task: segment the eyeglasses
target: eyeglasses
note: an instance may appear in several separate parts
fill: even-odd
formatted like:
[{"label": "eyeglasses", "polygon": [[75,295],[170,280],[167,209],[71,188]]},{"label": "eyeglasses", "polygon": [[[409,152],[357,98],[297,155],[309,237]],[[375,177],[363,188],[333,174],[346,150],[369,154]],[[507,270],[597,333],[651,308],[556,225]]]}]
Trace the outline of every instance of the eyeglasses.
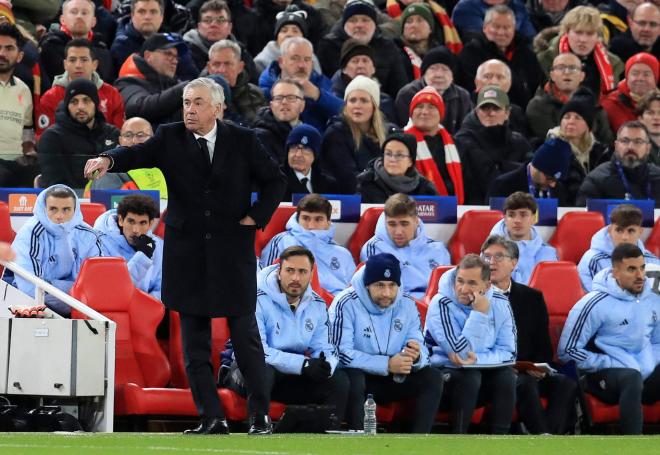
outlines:
[{"label": "eyeglasses", "polygon": [[563,73],[573,74],[578,72],[582,70],[582,68],[578,66],[570,65],[556,65],[558,66],[553,66],[551,69],[558,72]]},{"label": "eyeglasses", "polygon": [[384,152],[384,157],[392,159],[396,161],[399,161],[410,157],[410,155],[405,154],[388,152]]},{"label": "eyeglasses", "polygon": [[208,25],[215,23],[219,25],[222,25],[226,23],[231,22],[230,19],[229,19],[222,17],[209,17],[207,18],[201,19],[200,23],[201,22]]},{"label": "eyeglasses", "polygon": [[303,100],[303,98],[299,96],[295,95],[277,95],[272,97],[272,101],[277,102],[275,103],[280,103],[285,100],[288,102],[294,102],[297,100]]},{"label": "eyeglasses", "polygon": [[154,52],[158,52],[161,54],[166,58],[169,60],[179,61],[179,57],[178,54],[171,52],[169,52],[166,50],[159,49]]},{"label": "eyeglasses", "polygon": [[482,254],[481,257],[485,262],[489,263],[493,262],[497,263],[501,262],[506,258],[511,258],[511,256],[500,253],[499,253],[492,255],[486,254]]},{"label": "eyeglasses", "polygon": [[633,20],[632,21],[640,27],[648,27],[652,29],[653,29],[657,28],[660,24],[660,23],[653,21],[648,21],[640,20],[642,21]]},{"label": "eyeglasses", "polygon": [[640,146],[649,143],[649,141],[639,138],[633,139],[624,137],[620,139],[616,139],[616,141],[623,145],[628,145],[632,144],[636,146]]},{"label": "eyeglasses", "polygon": [[145,140],[151,137],[151,134],[150,134],[143,132],[134,133],[132,132],[126,132],[128,133],[124,133],[120,136],[129,141],[134,140],[136,139],[140,141]]}]

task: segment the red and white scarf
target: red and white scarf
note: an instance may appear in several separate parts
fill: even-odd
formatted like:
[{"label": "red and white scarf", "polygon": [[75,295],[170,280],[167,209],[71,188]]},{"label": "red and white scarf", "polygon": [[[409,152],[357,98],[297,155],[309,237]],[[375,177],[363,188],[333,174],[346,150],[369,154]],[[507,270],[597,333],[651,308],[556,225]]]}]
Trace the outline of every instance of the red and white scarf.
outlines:
[{"label": "red and white scarf", "polygon": [[[424,138],[424,134],[412,125],[412,121],[410,120],[404,131],[415,136],[417,141],[416,166],[417,170],[426,178],[434,184],[440,196],[445,196],[449,195],[446,185],[428,146]],[[445,163],[447,170],[454,187],[454,191],[459,205],[464,204],[464,190],[462,168],[459,154],[452,138],[448,131],[441,124],[437,133],[441,138],[444,145]]]},{"label": "red and white scarf", "polygon": [[[593,53],[594,60],[598,69],[600,77],[600,84],[601,96],[605,95],[615,89],[616,85],[612,67],[608,57],[608,53],[606,47],[599,42],[597,42],[594,48]],[[567,35],[563,35],[559,41],[559,52],[562,53],[572,52],[570,48]]]},{"label": "red and white scarf", "polygon": [[421,71],[422,58],[411,48],[408,46],[404,46],[403,49],[407,55],[411,63],[413,71],[413,78],[416,80],[422,76]]}]

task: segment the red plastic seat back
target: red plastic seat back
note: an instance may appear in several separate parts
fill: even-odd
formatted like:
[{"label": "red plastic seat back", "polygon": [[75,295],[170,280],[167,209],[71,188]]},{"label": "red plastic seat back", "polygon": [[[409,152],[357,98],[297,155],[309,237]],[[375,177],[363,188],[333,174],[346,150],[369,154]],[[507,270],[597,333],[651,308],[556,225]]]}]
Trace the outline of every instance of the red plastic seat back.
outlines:
[{"label": "red plastic seat back", "polygon": [[374,235],[377,222],[384,209],[381,207],[373,207],[366,210],[362,215],[357,225],[355,230],[349,240],[347,247],[352,254],[356,263],[360,262],[360,252],[364,244]]},{"label": "red plastic seat back", "polygon": [[286,225],[292,214],[296,212],[296,206],[279,206],[273,214],[269,222],[262,231],[257,229],[255,239],[255,253],[258,258],[260,256],[263,249],[274,236],[279,233],[285,231]]},{"label": "red plastic seat back", "polygon": [[645,244],[646,248],[656,256],[660,258],[660,218],[658,218],[650,234],[650,235]]},{"label": "red plastic seat back", "polygon": [[585,253],[590,247],[592,236],[606,224],[603,215],[598,212],[568,212],[561,218],[553,235],[548,242],[557,249],[558,258],[563,261],[570,261],[577,264]]},{"label": "red plastic seat back", "polygon": [[576,264],[568,261],[549,261],[538,263],[531,275],[529,283],[530,287],[540,290],[543,294],[549,317],[549,326],[550,336],[554,352],[556,350],[562,330],[568,314],[574,305],[585,293],[582,287],[577,269]]},{"label": "red plastic seat back", "polygon": [[91,226],[93,226],[97,218],[107,211],[105,205],[98,203],[84,202],[80,203],[81,210],[83,217],[83,221]]},{"label": "red plastic seat back", "polygon": [[471,253],[479,254],[481,246],[490,233],[492,227],[503,218],[502,212],[495,210],[469,210],[464,213],[458,221],[455,232],[449,242],[448,248],[452,258],[452,262],[458,264],[465,255]]},{"label": "red plastic seat back", "polygon": [[[188,388],[189,386],[184,363],[183,350],[181,338],[180,319],[179,313],[174,311],[170,311],[170,324],[169,359],[172,370],[172,377],[171,381],[173,386],[179,388]],[[211,358],[214,374],[216,377],[220,364],[220,354],[225,348],[225,344],[229,337],[229,329],[225,318],[214,318],[212,321],[212,349]]]},{"label": "red plastic seat back", "polygon": [[420,315],[421,325],[422,329],[422,331],[425,325],[425,321],[428,310],[428,304],[424,302],[421,300],[415,299],[415,304],[416,302],[417,309]]},{"label": "red plastic seat back", "polygon": [[7,203],[0,201],[0,240],[9,243],[13,242],[15,237],[15,233],[11,225],[11,221],[10,217],[9,210]]},{"label": "red plastic seat back", "polygon": [[[170,369],[169,364],[156,339],[156,329],[164,314],[164,309],[162,303],[136,288],[133,284],[124,259],[118,258],[95,257],[87,259],[83,264],[76,281],[70,291],[70,295],[117,323],[116,340],[116,365],[115,384],[133,383],[142,387],[163,387],[170,381]],[[83,318],[83,314],[73,311],[72,318]]]},{"label": "red plastic seat back", "polygon": [[442,265],[437,267],[432,271],[424,298],[423,299],[426,305],[428,306],[433,298],[438,292],[438,288],[439,280],[444,273],[456,266],[450,265]]}]

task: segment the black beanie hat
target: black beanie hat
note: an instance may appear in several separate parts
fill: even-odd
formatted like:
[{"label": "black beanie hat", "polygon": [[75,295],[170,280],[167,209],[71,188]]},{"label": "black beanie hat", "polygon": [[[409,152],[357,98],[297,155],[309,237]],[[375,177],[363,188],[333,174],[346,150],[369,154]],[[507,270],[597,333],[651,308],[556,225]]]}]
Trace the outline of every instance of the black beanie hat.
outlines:
[{"label": "black beanie hat", "polygon": [[382,147],[383,153],[387,143],[394,140],[400,142],[404,144],[408,150],[413,164],[415,163],[416,159],[417,145],[417,141],[414,135],[406,133],[400,131],[396,131],[389,134],[383,143]]},{"label": "black beanie hat", "polygon": [[399,260],[393,255],[389,253],[379,253],[368,258],[365,264],[363,275],[363,282],[366,287],[373,283],[381,281],[390,281],[400,285],[401,283],[401,272]]},{"label": "black beanie hat", "polygon": [[456,72],[456,56],[444,46],[436,46],[429,51],[423,58],[421,66],[421,73],[423,76],[429,66],[439,63],[448,66],[454,75]]},{"label": "black beanie hat", "polygon": [[299,27],[303,36],[307,36],[307,12],[292,4],[286,7],[285,11],[279,12],[276,16],[276,22],[274,30],[274,37],[276,40],[280,30],[284,25],[293,24]]},{"label": "black beanie hat", "polygon": [[560,120],[567,112],[574,112],[581,116],[585,121],[590,131],[593,127],[596,107],[596,99],[593,93],[588,88],[580,87],[571,97],[568,101],[562,108],[560,112]]},{"label": "black beanie hat", "polygon": [[92,100],[97,108],[98,110],[99,101],[99,97],[97,88],[95,84],[89,80],[80,78],[81,79],[76,79],[70,82],[65,89],[64,106],[68,106],[72,98],[78,95],[83,94],[89,96]]},{"label": "black beanie hat", "polygon": [[364,55],[370,58],[375,67],[375,58],[373,49],[369,46],[361,43],[353,38],[348,38],[343,44],[341,48],[340,55],[340,67],[341,69],[345,68],[348,63],[350,59],[357,55]]}]

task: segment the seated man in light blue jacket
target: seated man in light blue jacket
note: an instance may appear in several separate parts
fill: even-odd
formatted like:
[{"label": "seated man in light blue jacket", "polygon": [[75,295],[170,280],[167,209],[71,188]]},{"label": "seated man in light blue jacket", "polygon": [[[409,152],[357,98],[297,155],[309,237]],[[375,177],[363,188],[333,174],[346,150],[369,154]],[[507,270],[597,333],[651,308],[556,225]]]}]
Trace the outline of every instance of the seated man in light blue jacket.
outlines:
[{"label": "seated man in light blue jacket", "polygon": [[121,257],[125,259],[133,282],[139,289],[160,300],[161,296],[163,241],[151,232],[160,213],[155,201],[150,197],[143,194],[133,194],[123,198],[115,209],[107,211],[96,220],[94,228],[104,234],[102,241],[104,249],[104,256]]},{"label": "seated man in light blue jacket", "polygon": [[329,310],[332,327],[332,342],[338,347],[340,361],[350,380],[350,391],[346,419],[350,429],[363,429],[363,405],[367,394],[372,394],[377,404],[381,404],[408,398],[414,398],[415,404],[411,431],[415,433],[430,433],[442,394],[443,382],[439,371],[428,366],[428,351],[424,348],[419,314],[414,300],[402,292],[400,262],[391,254],[383,253],[370,257],[363,268],[357,271],[351,281],[351,286],[336,296]]},{"label": "seated man in light blue jacket", "polygon": [[[19,230],[13,243],[13,247],[16,252],[16,263],[38,277],[46,281],[64,292],[68,292],[75,281],[85,259],[102,255],[102,251],[100,235],[84,222],[77,196],[72,189],[65,185],[57,184],[42,191],[37,198],[32,217]],[[51,295],[46,294],[45,303],[50,309],[65,317],[70,316],[71,308]],[[17,288],[28,295],[35,297],[35,285],[16,274],[14,281]]]},{"label": "seated man in light blue jacket", "polygon": [[492,403],[491,418],[491,431],[496,434],[508,434],[516,399],[516,374],[510,364],[516,360],[516,329],[512,311],[507,298],[490,285],[490,266],[477,255],[469,254],[464,257],[456,268],[443,274],[440,280],[438,293],[431,301],[426,319],[425,336],[426,345],[431,350],[431,365],[440,368],[446,378],[446,401],[451,411],[452,431],[456,433],[466,433],[475,407],[487,403]]},{"label": "seated man in light blue jacket", "polygon": [[335,230],[334,226],[331,222],[332,206],[326,198],[317,194],[309,194],[299,201],[296,212],[287,222],[286,231],[274,236],[262,251],[260,263],[262,267],[270,266],[287,247],[295,245],[303,246],[311,251],[316,259],[319,281],[322,287],[333,295],[347,287],[355,270],[355,264],[351,253],[344,247],[336,243],[333,238]]},{"label": "seated man in light blue jacket", "polygon": [[643,216],[641,209],[629,204],[621,204],[612,210],[610,214],[610,224],[600,230],[592,237],[590,249],[585,252],[578,265],[578,270],[583,287],[588,292],[592,290],[592,282],[595,275],[602,269],[611,267],[611,254],[615,247],[622,243],[629,243],[637,245],[642,251],[646,264],[660,264],[660,260],[643,246],[641,239],[644,230],[642,226]]},{"label": "seated man in light blue jacket", "polygon": [[[310,283],[315,260],[310,250],[300,246],[290,246],[279,255],[279,263],[264,268],[257,276],[257,293],[256,318],[265,355],[266,367],[264,381],[273,399],[288,404],[301,404],[314,403],[334,406],[338,424],[343,421],[349,389],[348,379],[344,371],[337,368],[339,362],[337,349],[329,341],[329,322],[325,301],[311,289]],[[242,393],[241,376],[234,365],[228,383],[229,387]]]},{"label": "seated man in light blue jacket", "polygon": [[557,254],[555,248],[545,243],[540,234],[535,227],[538,206],[534,198],[531,194],[518,191],[513,193],[506,198],[503,209],[505,217],[492,228],[490,235],[496,234],[516,242],[520,254],[518,263],[512,274],[511,278],[516,282],[527,285],[535,266],[541,261],[558,261]]},{"label": "seated man in light blue jacket", "polygon": [[660,324],[660,297],[651,291],[651,284],[645,275],[645,259],[642,251],[638,246],[628,243],[620,243],[613,251],[611,256],[612,268],[602,269],[594,278],[592,291],[580,299],[570,311],[559,342],[558,355],[563,362],[575,361],[579,370],[586,373],[586,389],[605,403],[619,405],[621,430],[625,434],[641,434],[643,421],[642,404],[651,404],[660,400]]},{"label": "seated man in light blue jacket", "polygon": [[371,256],[382,253],[389,253],[393,255],[399,260],[401,267],[403,290],[416,298],[421,298],[425,294],[430,276],[433,270],[440,265],[446,265],[451,263],[450,255],[444,244],[440,241],[433,240],[424,234],[424,223],[418,218],[415,200],[406,194],[398,193],[389,197],[385,203],[384,210],[377,223],[374,237],[365,243],[361,251],[360,260],[365,261]]}]

